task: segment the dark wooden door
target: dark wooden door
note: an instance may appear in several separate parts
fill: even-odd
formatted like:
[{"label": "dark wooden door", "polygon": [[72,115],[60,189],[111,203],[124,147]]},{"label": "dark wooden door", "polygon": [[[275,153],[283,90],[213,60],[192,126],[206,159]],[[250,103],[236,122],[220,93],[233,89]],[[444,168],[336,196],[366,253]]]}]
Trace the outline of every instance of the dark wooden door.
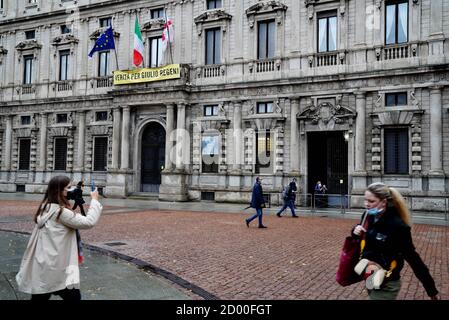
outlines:
[{"label": "dark wooden door", "polygon": [[142,158],[141,167],[141,177],[142,191],[147,192],[158,192],[161,181],[161,171],[163,170],[165,163],[165,130],[160,124],[153,122],[146,127],[142,137],[142,150],[141,154]]},{"label": "dark wooden door", "polygon": [[308,192],[313,193],[316,182],[321,180],[321,183],[326,185],[328,194],[347,194],[348,186],[348,148],[347,143],[344,138],[344,132],[340,131],[332,132],[314,132],[308,133]]}]

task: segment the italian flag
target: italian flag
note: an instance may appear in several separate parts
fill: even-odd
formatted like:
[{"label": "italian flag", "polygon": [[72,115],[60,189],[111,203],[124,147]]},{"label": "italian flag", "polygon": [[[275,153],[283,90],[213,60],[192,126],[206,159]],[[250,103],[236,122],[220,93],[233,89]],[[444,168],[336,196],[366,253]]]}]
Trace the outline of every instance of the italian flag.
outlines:
[{"label": "italian flag", "polygon": [[140,29],[138,19],[136,16],[135,26],[134,37],[134,44],[133,59],[133,63],[135,67],[139,67],[143,64],[143,60],[144,46]]}]

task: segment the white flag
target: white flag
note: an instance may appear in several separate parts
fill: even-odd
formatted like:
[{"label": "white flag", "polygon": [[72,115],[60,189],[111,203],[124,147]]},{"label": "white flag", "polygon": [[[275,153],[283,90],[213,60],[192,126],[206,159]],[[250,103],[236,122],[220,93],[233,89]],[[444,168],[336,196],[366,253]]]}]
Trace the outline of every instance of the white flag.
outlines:
[{"label": "white flag", "polygon": [[174,32],[173,23],[171,19],[167,18],[166,22],[165,22],[163,31],[162,36],[162,49],[164,53],[170,43],[173,43],[174,39]]}]

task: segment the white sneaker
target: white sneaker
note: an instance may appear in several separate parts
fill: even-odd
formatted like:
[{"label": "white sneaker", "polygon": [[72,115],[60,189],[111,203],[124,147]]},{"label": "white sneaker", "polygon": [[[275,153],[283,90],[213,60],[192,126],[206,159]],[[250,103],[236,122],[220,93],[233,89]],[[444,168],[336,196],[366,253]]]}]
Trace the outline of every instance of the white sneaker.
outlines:
[{"label": "white sneaker", "polygon": [[367,289],[370,290],[379,290],[384,280],[386,272],[384,269],[380,269],[378,270],[377,270],[367,278],[365,284]]},{"label": "white sneaker", "polygon": [[367,266],[370,261],[367,259],[361,259],[354,268],[354,271],[359,275],[361,275],[363,273]]}]

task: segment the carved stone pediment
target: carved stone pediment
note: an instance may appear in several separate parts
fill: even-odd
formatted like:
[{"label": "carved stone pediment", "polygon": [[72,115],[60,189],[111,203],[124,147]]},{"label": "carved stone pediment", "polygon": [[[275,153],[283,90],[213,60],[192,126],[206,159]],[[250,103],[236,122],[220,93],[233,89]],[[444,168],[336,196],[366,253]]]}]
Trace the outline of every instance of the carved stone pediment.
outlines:
[{"label": "carved stone pediment", "polygon": [[38,40],[33,39],[31,40],[26,40],[17,44],[15,48],[20,51],[30,50],[37,49],[41,49],[42,47],[43,46],[36,41]]},{"label": "carved stone pediment", "polygon": [[[91,40],[97,40],[97,39],[107,28],[108,27],[103,27],[96,30],[89,36]],[[120,33],[119,33],[114,30],[113,29],[113,34],[115,38],[116,38],[120,37]]]},{"label": "carved stone pediment", "polygon": [[348,119],[354,119],[357,114],[355,111],[348,107],[337,104],[335,106],[328,102],[323,102],[317,106],[313,105],[308,106],[304,111],[297,115],[297,119],[308,121],[312,122],[312,124],[322,124],[326,125],[331,122],[338,124],[342,123]]},{"label": "carved stone pediment", "polygon": [[420,117],[424,112],[424,110],[397,110],[393,111],[377,112],[371,114],[372,117],[376,117],[379,119],[380,125],[409,125],[413,123],[414,117],[416,115]]},{"label": "carved stone pediment", "polygon": [[213,130],[217,130],[218,131],[222,129],[227,129],[230,122],[230,120],[229,120],[224,117],[203,117],[205,118],[200,118],[201,122],[201,132]]},{"label": "carved stone pediment", "polygon": [[142,29],[143,32],[147,32],[157,30],[161,30],[164,28],[165,20],[164,18],[156,18],[158,19],[153,19],[145,23]]},{"label": "carved stone pediment", "polygon": [[304,2],[306,6],[307,7],[311,5],[313,5],[319,2],[319,0],[305,0]]},{"label": "carved stone pediment", "polygon": [[288,7],[284,4],[279,1],[276,1],[272,0],[270,1],[266,1],[255,4],[250,7],[245,11],[247,16],[279,11],[286,11]]},{"label": "carved stone pediment", "polygon": [[69,44],[74,43],[74,44],[79,42],[79,41],[74,35],[70,34],[65,34],[56,37],[53,39],[51,44],[55,46]]},{"label": "carved stone pediment", "polygon": [[197,24],[210,22],[224,20],[231,20],[232,16],[224,11],[223,9],[217,9],[215,10],[207,11],[203,13],[194,19],[194,22]]},{"label": "carved stone pediment", "polygon": [[113,128],[106,125],[96,125],[94,126],[87,126],[87,132],[91,134],[92,135],[108,135],[109,133],[112,129]]},{"label": "carved stone pediment", "polygon": [[49,133],[50,136],[63,137],[65,137],[70,136],[73,129],[68,127],[53,127],[47,129]]},{"label": "carved stone pediment", "polygon": [[27,138],[32,137],[32,132],[33,132],[32,128],[19,128],[15,130],[15,136],[19,138]]}]

